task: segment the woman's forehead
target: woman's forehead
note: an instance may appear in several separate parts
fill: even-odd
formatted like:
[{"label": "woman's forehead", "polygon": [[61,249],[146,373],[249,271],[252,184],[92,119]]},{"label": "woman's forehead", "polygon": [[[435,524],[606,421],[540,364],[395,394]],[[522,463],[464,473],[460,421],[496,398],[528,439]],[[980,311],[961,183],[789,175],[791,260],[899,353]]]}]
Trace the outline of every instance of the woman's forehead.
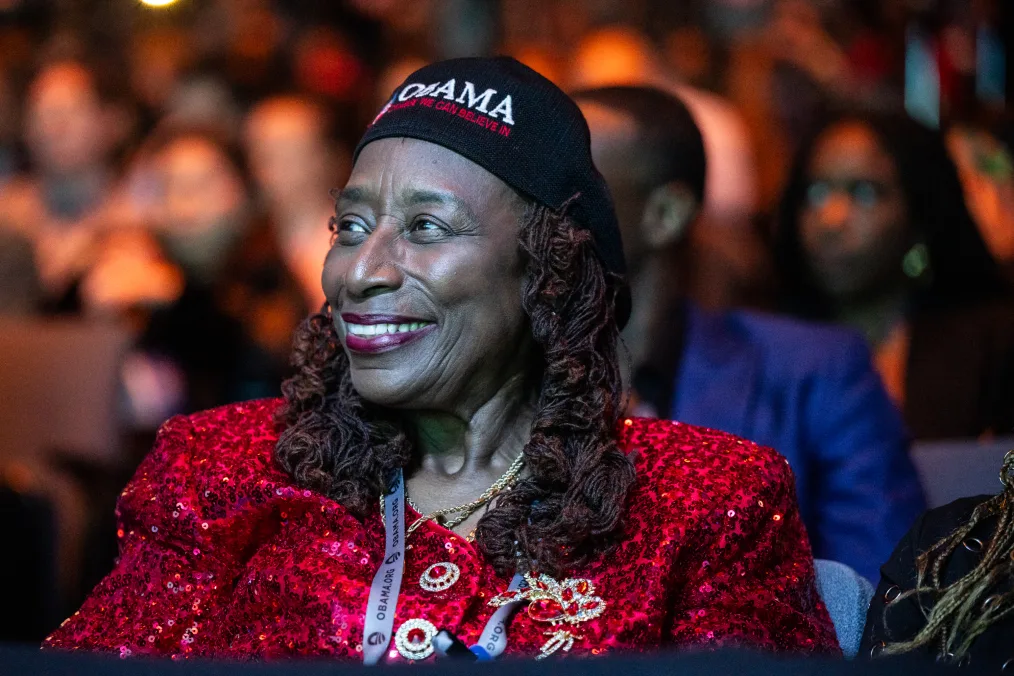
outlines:
[{"label": "woman's forehead", "polygon": [[894,172],[894,162],[881,143],[875,132],[867,125],[859,121],[845,121],[830,127],[822,133],[814,146],[809,163],[809,170],[871,172],[889,174]]},{"label": "woman's forehead", "polygon": [[474,209],[492,205],[490,201],[516,201],[518,196],[506,183],[476,163],[440,145],[416,139],[399,137],[382,139],[372,142],[363,148],[352,171],[348,182],[338,198],[344,201],[369,202],[393,201],[406,206],[427,202]]}]

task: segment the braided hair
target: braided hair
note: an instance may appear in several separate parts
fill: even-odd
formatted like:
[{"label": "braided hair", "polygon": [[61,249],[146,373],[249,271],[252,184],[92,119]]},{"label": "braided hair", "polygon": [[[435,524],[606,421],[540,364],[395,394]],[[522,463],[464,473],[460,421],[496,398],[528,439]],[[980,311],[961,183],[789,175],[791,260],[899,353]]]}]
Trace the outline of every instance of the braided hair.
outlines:
[{"label": "braided hair", "polygon": [[[976,507],[967,522],[916,558],[917,578],[915,588],[900,595],[897,600],[915,596],[921,605],[924,598],[935,599],[932,609],[922,607],[927,622],[912,640],[890,644],[883,651],[884,656],[906,653],[928,646],[936,646],[939,657],[959,661],[965,656],[976,638],[991,626],[1014,613],[1014,590],[1003,591],[1002,583],[1014,578],[1014,449],[1005,455],[1000,475],[1004,488],[999,494]],[[944,569],[951,556],[977,525],[992,517],[997,520],[993,535],[983,548],[981,559],[974,569],[953,583],[945,586],[942,581]]]}]

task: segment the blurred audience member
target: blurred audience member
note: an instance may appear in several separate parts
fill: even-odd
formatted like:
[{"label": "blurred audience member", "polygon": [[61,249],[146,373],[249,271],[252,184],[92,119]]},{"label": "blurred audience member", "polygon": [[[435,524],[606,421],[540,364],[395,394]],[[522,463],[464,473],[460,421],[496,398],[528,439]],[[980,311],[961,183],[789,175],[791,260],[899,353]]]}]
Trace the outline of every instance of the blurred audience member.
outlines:
[{"label": "blurred audience member", "polygon": [[16,102],[9,79],[2,66],[0,66],[0,191],[2,191],[5,184],[14,177],[17,169],[18,115]]},{"label": "blurred audience member", "polygon": [[784,275],[787,307],[798,316],[836,321],[861,330],[875,350],[877,366],[890,394],[903,409],[909,426],[917,438],[973,437],[987,433],[1010,434],[1014,429],[1014,314],[1005,301],[1006,286],[967,209],[958,175],[939,135],[901,116],[850,114],[829,119],[800,149],[783,200],[777,245],[780,273]]},{"label": "blurred audience member", "polygon": [[107,230],[115,225],[112,205],[116,174],[111,155],[122,137],[124,126],[119,109],[100,93],[96,74],[82,63],[63,61],[45,66],[31,84],[25,109],[24,133],[34,171],[11,181],[0,193],[0,225],[19,231],[33,242],[45,299],[52,309],[77,311],[80,307],[77,284],[94,263]]},{"label": "blurred audience member", "polygon": [[231,140],[235,139],[238,135],[242,119],[242,111],[235,99],[228,83],[215,72],[196,71],[183,77],[168,100],[166,110],[160,121],[162,127],[178,128],[199,127],[213,132],[220,137]]},{"label": "blurred audience member", "polygon": [[678,96],[690,110],[702,133],[709,160],[704,213],[714,220],[740,222],[751,217],[756,207],[755,170],[750,139],[740,115],[728,102],[717,96],[689,86],[677,80],[664,70],[654,49],[645,36],[630,28],[608,27],[589,33],[577,47],[571,61],[570,84],[575,89],[621,85],[653,85]]},{"label": "blurred audience member", "polygon": [[194,44],[188,32],[175,27],[158,27],[137,32],[132,36],[128,49],[131,88],[140,105],[143,129],[150,131],[166,111],[184,76],[196,57]]},{"label": "blurred audience member", "polygon": [[999,138],[987,130],[961,125],[950,129],[946,136],[947,146],[958,169],[968,207],[990,252],[1000,265],[1008,281],[1014,281],[1014,163],[1010,148]]},{"label": "blurred audience member", "polygon": [[[184,283],[177,301],[154,312],[139,346],[153,359],[167,359],[181,370],[185,384],[185,410],[194,410],[238,400],[277,394],[287,367],[287,353],[292,329],[307,314],[298,285],[287,274],[271,233],[252,224],[251,196],[241,155],[211,132],[185,129],[169,132],[155,144],[149,162],[156,172],[162,198],[153,212],[153,228],[169,259],[182,270]],[[163,372],[158,369],[136,369],[147,376]]]},{"label": "blurred audience member", "polygon": [[699,25],[681,25],[666,33],[663,42],[663,53],[668,66],[679,80],[689,85],[697,87],[705,87],[713,74],[714,59],[711,45],[707,36]]},{"label": "blurred audience member", "polygon": [[361,100],[368,91],[369,80],[364,63],[356,55],[349,40],[339,31],[332,28],[315,27],[299,36],[294,47],[292,67],[295,83],[299,89],[339,102],[348,104]]},{"label": "blurred audience member", "polygon": [[684,298],[694,253],[686,244],[705,192],[705,152],[700,133],[687,109],[674,97],[650,88],[616,87],[580,92],[575,95],[591,127],[593,157],[612,191],[623,235],[634,302],[631,320],[623,335],[633,361],[634,414],[674,419],[730,432],[775,448],[787,457],[795,472],[800,506],[816,556],[841,561],[875,581],[878,567],[924,505],[914,469],[907,455],[907,438],[899,416],[872,367],[869,352],[861,337],[850,332],[746,312],[711,314]]},{"label": "blurred audience member", "polygon": [[17,232],[0,230],[0,316],[33,314],[39,309],[41,302],[41,290],[34,260],[34,254],[31,240]]},{"label": "blurred audience member", "polygon": [[320,280],[324,259],[330,246],[330,233],[327,225],[335,209],[329,194],[330,187],[344,184],[349,164],[348,152],[330,137],[326,111],[308,100],[293,96],[269,98],[255,106],[247,117],[244,137],[254,180],[265,202],[266,211],[283,257],[292,275],[299,281],[308,307],[318,309],[324,301]]},{"label": "blurred audience member", "polygon": [[754,142],[758,159],[756,166],[760,209],[768,214],[776,208],[797,143],[836,101],[853,101],[880,107],[900,106],[904,56],[904,17],[899,21],[891,15],[900,13],[898,3],[882,3],[842,1],[773,0],[757,4],[766,16],[756,15],[757,24],[730,43],[725,92],[741,110]]},{"label": "blurred audience member", "polygon": [[563,83],[565,68],[561,63],[557,53],[546,44],[533,42],[528,42],[519,45],[510,50],[512,56],[554,83]]},{"label": "blurred audience member", "polygon": [[154,227],[156,234],[172,260],[181,267],[189,283],[209,285],[219,279],[227,262],[228,255],[247,232],[250,215],[250,196],[238,155],[231,151],[213,133],[187,129],[169,133],[155,154],[153,164],[160,176],[161,201],[154,211]]},{"label": "blurred audience member", "polygon": [[701,226],[692,234],[696,264],[687,290],[697,300],[709,308],[760,303],[758,289],[767,288],[771,273],[764,246],[752,225],[756,204],[755,170],[750,140],[740,114],[722,98],[679,82],[664,70],[656,53],[645,36],[629,28],[609,27],[590,33],[578,46],[571,62],[570,81],[574,89],[620,85],[651,85],[678,96],[690,110],[702,133],[709,160],[706,192],[701,215]]},{"label": "blurred audience member", "polygon": [[402,58],[394,61],[381,72],[375,87],[374,102],[374,109],[379,110],[384,106],[391,94],[395,90],[404,82],[406,78],[427,63],[426,59],[416,56]]}]

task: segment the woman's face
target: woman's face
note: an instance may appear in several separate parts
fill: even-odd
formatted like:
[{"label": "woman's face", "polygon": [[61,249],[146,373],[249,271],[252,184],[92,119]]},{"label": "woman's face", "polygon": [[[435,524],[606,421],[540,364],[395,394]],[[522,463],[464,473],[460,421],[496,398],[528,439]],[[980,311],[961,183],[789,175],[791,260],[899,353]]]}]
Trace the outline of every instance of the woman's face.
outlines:
[{"label": "woman's face", "polygon": [[868,127],[858,122],[845,122],[829,128],[817,142],[808,169],[808,185],[800,219],[800,235],[808,266],[825,292],[836,298],[846,300],[881,291],[903,279],[901,260],[913,243],[907,220],[907,212],[895,164]]},{"label": "woman's face", "polygon": [[517,244],[525,204],[506,184],[476,164],[441,146],[413,139],[395,138],[374,141],[363,149],[336,206],[337,233],[324,265],[322,282],[342,345],[349,357],[353,385],[363,398],[388,407],[445,411],[467,415],[489,400],[510,378],[522,375],[532,357],[530,330],[521,303],[525,266]]}]

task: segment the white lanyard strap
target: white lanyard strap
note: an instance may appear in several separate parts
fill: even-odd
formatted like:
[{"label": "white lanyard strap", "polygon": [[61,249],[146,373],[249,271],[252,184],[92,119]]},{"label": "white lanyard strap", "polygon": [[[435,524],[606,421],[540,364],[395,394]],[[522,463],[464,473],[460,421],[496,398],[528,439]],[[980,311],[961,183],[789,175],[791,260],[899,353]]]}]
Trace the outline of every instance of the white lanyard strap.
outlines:
[{"label": "white lanyard strap", "polygon": [[[363,661],[365,665],[375,665],[383,659],[392,639],[395,614],[405,568],[405,489],[403,472],[398,469],[384,499],[385,527],[385,549],[384,560],[376,572],[370,589],[364,626]],[[511,616],[524,601],[519,600],[501,606],[489,618],[477,643],[469,648],[480,661],[491,661],[503,653],[507,644],[507,625]],[[519,573],[514,575],[508,589],[512,591],[519,589],[524,582],[524,577]]]},{"label": "white lanyard strap", "polygon": [[384,560],[376,572],[371,586],[364,625],[363,662],[367,665],[375,665],[384,657],[393,635],[393,626],[405,565],[405,518],[404,514],[405,492],[403,472],[398,470],[385,498],[385,549]]},{"label": "white lanyard strap", "polygon": [[[470,650],[478,657],[479,661],[493,661],[507,648],[507,624],[511,616],[525,600],[518,600],[500,606],[487,621],[479,640],[475,645],[470,646]],[[524,578],[520,573],[516,573],[507,589],[515,592],[524,582]]]}]

